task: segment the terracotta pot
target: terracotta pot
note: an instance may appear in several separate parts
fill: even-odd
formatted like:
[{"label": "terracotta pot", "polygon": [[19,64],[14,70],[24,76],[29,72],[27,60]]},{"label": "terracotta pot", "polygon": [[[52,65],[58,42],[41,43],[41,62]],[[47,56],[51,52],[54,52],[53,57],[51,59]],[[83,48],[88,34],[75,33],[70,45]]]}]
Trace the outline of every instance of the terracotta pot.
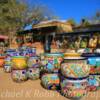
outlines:
[{"label": "terracotta pot", "polygon": [[88,90],[91,91],[95,91],[99,89],[100,87],[100,75],[89,75],[88,82],[89,86],[88,84]]},{"label": "terracotta pot", "polygon": [[26,69],[22,69],[24,70],[12,70],[11,75],[11,76],[13,80],[13,81],[18,82],[22,82],[27,80],[27,73]]},{"label": "terracotta pot", "polygon": [[28,67],[35,67],[36,68],[40,66],[40,58],[37,56],[33,56],[35,57],[30,57],[28,60]]},{"label": "terracotta pot", "polygon": [[27,68],[27,63],[26,59],[27,61],[26,57],[22,56],[16,56],[12,57],[12,69],[23,69]]},{"label": "terracotta pot", "polygon": [[59,88],[60,80],[58,74],[44,74],[41,79],[41,82],[44,88],[52,90],[58,89]]},{"label": "terracotta pot", "polygon": [[63,54],[59,53],[47,53],[49,54],[45,54],[45,59],[44,57],[45,61],[45,67],[48,72],[58,72],[60,68],[60,65],[63,60]]},{"label": "terracotta pot", "polygon": [[64,96],[69,98],[72,99],[79,99],[85,95],[87,94],[87,89],[88,83],[87,79],[82,79],[80,80],[76,79],[78,80],[73,80],[64,78],[62,79],[61,80],[61,92]]},{"label": "terracotta pot", "polygon": [[27,73],[29,79],[34,80],[39,79],[40,75],[40,69],[38,68],[33,68],[35,67],[31,68],[28,68]]},{"label": "terracotta pot", "polygon": [[0,67],[4,67],[4,64],[5,60],[4,62],[5,57],[4,56],[0,56]]},{"label": "terracotta pot", "polygon": [[72,58],[69,57],[68,58],[64,58],[64,61],[61,65],[61,72],[65,77],[78,78],[87,77],[88,76],[90,71],[90,67],[87,65],[87,61],[86,58],[80,57],[72,57],[74,58],[70,57]]}]

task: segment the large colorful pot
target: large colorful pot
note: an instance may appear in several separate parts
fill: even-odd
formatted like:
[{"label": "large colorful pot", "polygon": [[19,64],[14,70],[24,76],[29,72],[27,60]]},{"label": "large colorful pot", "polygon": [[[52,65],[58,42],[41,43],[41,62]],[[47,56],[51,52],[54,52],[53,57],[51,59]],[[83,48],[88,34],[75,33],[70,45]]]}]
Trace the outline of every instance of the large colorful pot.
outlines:
[{"label": "large colorful pot", "polygon": [[8,73],[11,72],[11,68],[12,70],[11,65],[12,61],[11,63],[11,58],[12,57],[8,56],[5,58],[4,71]]},{"label": "large colorful pot", "polygon": [[58,72],[60,68],[61,63],[63,60],[63,54],[59,53],[47,53],[49,54],[45,54],[45,67],[48,72]]},{"label": "large colorful pot", "polygon": [[64,58],[64,61],[61,65],[61,71],[62,75],[66,76],[64,77],[78,78],[87,77],[89,75],[90,69],[88,65],[87,66],[87,62],[86,58],[80,57],[72,57],[70,58],[69,56],[68,58]]},{"label": "large colorful pot", "polygon": [[22,56],[16,56],[12,57],[12,69],[23,69],[27,68],[27,61],[26,57]]},{"label": "large colorful pot", "polygon": [[4,62],[5,56],[0,56],[0,67],[4,67]]},{"label": "large colorful pot", "polygon": [[28,68],[27,73],[27,75],[29,79],[34,80],[39,79],[40,75],[40,69],[38,68],[30,67],[32,68]]},{"label": "large colorful pot", "polygon": [[44,74],[41,78],[41,82],[44,88],[52,90],[58,89],[59,88],[60,80],[58,74],[53,74],[55,73],[51,74]]},{"label": "large colorful pot", "polygon": [[85,79],[77,80],[79,79],[75,80],[70,79],[62,78],[61,81],[61,91],[62,95],[64,95],[66,97],[73,99],[78,99],[82,97],[87,94],[87,89],[88,83],[87,79]]},{"label": "large colorful pot", "polygon": [[99,89],[100,87],[100,75],[89,75],[88,82],[88,90],[91,91],[95,91]]},{"label": "large colorful pot", "polygon": [[100,55],[98,54],[94,54],[90,53],[92,54],[85,54],[82,56],[87,57],[88,61],[88,65],[90,66],[90,74],[100,74]]},{"label": "large colorful pot", "polygon": [[13,80],[14,81],[18,82],[22,82],[27,80],[27,73],[26,69],[22,69],[24,70],[12,70],[11,75],[11,76]]},{"label": "large colorful pot", "polygon": [[30,57],[28,61],[28,67],[36,67],[36,68],[40,66],[40,58],[36,56],[32,57]]}]

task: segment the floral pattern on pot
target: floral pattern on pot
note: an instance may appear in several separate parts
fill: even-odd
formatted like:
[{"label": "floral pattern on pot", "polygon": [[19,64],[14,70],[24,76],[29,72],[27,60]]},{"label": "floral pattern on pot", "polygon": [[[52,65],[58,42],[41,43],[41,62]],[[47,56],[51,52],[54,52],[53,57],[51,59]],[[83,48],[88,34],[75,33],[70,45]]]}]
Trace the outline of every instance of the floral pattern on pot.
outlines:
[{"label": "floral pattern on pot", "polygon": [[44,88],[51,90],[54,90],[59,88],[60,81],[59,76],[58,74],[44,74],[41,79],[41,82]]},{"label": "floral pattern on pot", "polygon": [[40,69],[38,68],[28,68],[27,73],[27,75],[29,79],[34,80],[39,79],[40,75]]},{"label": "floral pattern on pot", "polygon": [[15,56],[13,57],[12,58],[12,69],[23,69],[27,68],[27,59],[23,56]]},{"label": "floral pattern on pot", "polygon": [[58,71],[60,68],[61,63],[63,60],[63,54],[57,53],[52,53],[50,54],[45,54],[45,67],[48,72],[58,72]]},{"label": "floral pattern on pot", "polygon": [[37,68],[40,66],[40,58],[36,56],[32,57],[30,57],[28,61],[28,67],[32,67]]},{"label": "floral pattern on pot", "polygon": [[27,79],[27,73],[26,69],[22,69],[24,70],[12,70],[11,75],[11,76],[13,80],[13,81],[20,82],[28,80]]},{"label": "floral pattern on pot", "polygon": [[87,94],[87,89],[88,83],[87,79],[77,80],[72,80],[64,78],[63,80],[62,78],[61,85],[61,93],[66,97],[75,99],[73,98],[77,98],[77,99],[82,97]]},{"label": "floral pattern on pot", "polygon": [[100,75],[89,75],[88,82],[88,90],[91,91],[96,91],[99,87],[100,89]]},{"label": "floral pattern on pot", "polygon": [[76,58],[70,59],[66,59],[68,58],[64,59],[64,61],[61,65],[61,72],[65,77],[78,78],[87,77],[89,75],[90,69],[90,68],[87,64],[86,58],[85,60],[82,56],[82,58],[78,58],[77,60]]}]

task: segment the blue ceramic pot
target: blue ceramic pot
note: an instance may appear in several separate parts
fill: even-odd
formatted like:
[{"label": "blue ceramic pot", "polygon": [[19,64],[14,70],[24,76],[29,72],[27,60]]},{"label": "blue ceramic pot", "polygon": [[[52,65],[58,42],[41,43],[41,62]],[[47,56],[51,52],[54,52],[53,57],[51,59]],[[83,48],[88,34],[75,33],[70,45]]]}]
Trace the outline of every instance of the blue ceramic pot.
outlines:
[{"label": "blue ceramic pot", "polygon": [[44,88],[51,90],[54,90],[59,88],[60,80],[59,76],[57,75],[59,74],[53,74],[55,73],[51,74],[44,74],[41,79],[41,82]]},{"label": "blue ceramic pot", "polygon": [[58,72],[60,68],[61,62],[63,61],[63,57],[64,55],[60,53],[48,53],[44,55],[45,65],[45,69],[49,72]]},{"label": "blue ceramic pot", "polygon": [[87,78],[85,79],[79,79],[75,80],[66,78],[62,78],[61,81],[60,85],[61,83],[61,92],[63,96],[64,94],[64,96],[69,98],[72,99],[79,99],[85,95],[87,94],[87,89],[88,83]]}]

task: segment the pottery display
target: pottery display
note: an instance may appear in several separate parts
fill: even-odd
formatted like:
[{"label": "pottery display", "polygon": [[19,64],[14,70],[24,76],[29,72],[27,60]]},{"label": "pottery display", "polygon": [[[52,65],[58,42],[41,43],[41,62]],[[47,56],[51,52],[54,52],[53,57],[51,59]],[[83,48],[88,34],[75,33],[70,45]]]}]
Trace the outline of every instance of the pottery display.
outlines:
[{"label": "pottery display", "polygon": [[24,70],[12,70],[11,75],[11,76],[13,80],[14,81],[18,82],[22,82],[27,80],[27,73],[26,69],[22,69]]},{"label": "pottery display", "polygon": [[90,71],[90,67],[87,65],[87,61],[86,58],[82,57],[69,57],[67,58],[68,57],[64,58],[64,61],[61,65],[61,71],[62,75],[66,76],[64,77],[78,78],[87,77],[88,76]]},{"label": "pottery display", "polygon": [[88,83],[87,79],[82,79],[80,80],[76,79],[78,80],[74,80],[63,78],[61,80],[61,84],[60,82],[61,86],[61,92],[63,96],[73,99],[79,99],[85,95],[87,94],[87,89]]},{"label": "pottery display", "polygon": [[34,80],[39,79],[40,75],[40,70],[41,69],[32,67],[27,69],[27,74],[28,78]]},{"label": "pottery display", "polygon": [[9,56],[8,55],[5,59],[4,67],[4,71],[9,73],[9,71],[10,73],[12,68],[11,65],[12,61],[11,63],[11,57]]},{"label": "pottery display", "polygon": [[63,54],[59,53],[49,53],[45,54],[45,59],[44,57],[45,61],[44,64],[45,62],[45,67],[48,72],[58,72],[60,68],[60,65],[63,60]]},{"label": "pottery display", "polygon": [[39,67],[40,65],[40,58],[37,56],[32,56],[34,57],[30,57],[28,60],[28,67]]},{"label": "pottery display", "polygon": [[100,87],[100,75],[89,75],[88,82],[88,90],[91,91],[95,91],[99,89]]},{"label": "pottery display", "polygon": [[26,59],[27,61],[26,57],[22,56],[16,56],[12,57],[12,69],[23,69],[27,68],[27,63]]},{"label": "pottery display", "polygon": [[58,74],[53,74],[55,73],[51,74],[44,74],[41,78],[41,82],[44,88],[52,90],[58,89],[59,88],[60,80]]},{"label": "pottery display", "polygon": [[0,56],[0,67],[4,67],[4,62],[5,56]]}]

